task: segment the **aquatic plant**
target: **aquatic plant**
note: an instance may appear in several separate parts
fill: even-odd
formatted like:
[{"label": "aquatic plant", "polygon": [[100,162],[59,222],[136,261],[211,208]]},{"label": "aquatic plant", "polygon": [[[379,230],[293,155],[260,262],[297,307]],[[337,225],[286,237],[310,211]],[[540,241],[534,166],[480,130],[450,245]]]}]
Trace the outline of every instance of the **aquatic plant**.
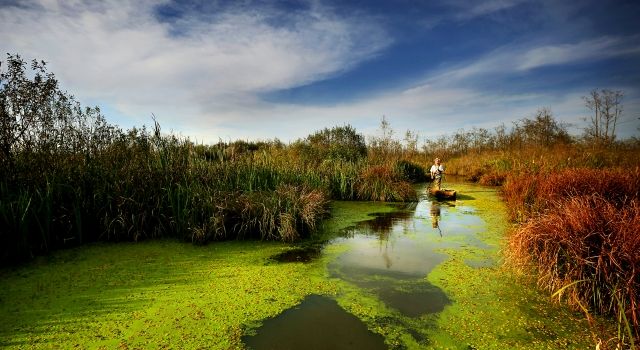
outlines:
[{"label": "aquatic plant", "polygon": [[525,175],[509,179],[503,190],[512,217],[523,224],[510,235],[507,253],[507,263],[523,271],[535,267],[538,285],[551,292],[562,291],[561,295],[570,304],[578,307],[588,313],[611,315],[618,321],[621,330],[616,338],[619,345],[629,344],[640,335],[640,254],[640,171],[576,169],[547,175]]},{"label": "aquatic plant", "polygon": [[509,177],[502,188],[503,196],[507,202],[510,217],[521,222],[536,214],[557,206],[559,200],[582,195],[600,194],[603,198],[619,205],[626,200],[633,198],[640,198],[640,168],[630,169],[617,168],[600,170],[596,169],[579,168],[533,174],[514,175]]},{"label": "aquatic plant", "polygon": [[219,239],[252,238],[291,241],[310,234],[326,213],[329,199],[401,201],[415,199],[415,193],[407,181],[394,171],[391,175],[375,179],[364,174],[375,165],[368,161],[363,137],[349,126],[326,129],[311,135],[307,140],[316,153],[303,155],[298,147],[284,145],[279,140],[257,142],[237,141],[212,145],[196,145],[187,138],[163,133],[155,119],[153,128],[135,128],[125,131],[107,123],[98,108],[84,108],[69,94],[61,90],[53,74],[47,72],[45,62],[32,61],[30,73],[26,63],[18,56],[9,55],[7,61],[8,70],[0,74],[0,263],[28,259],[55,249],[97,241],[133,241],[162,237],[175,237],[198,243]]},{"label": "aquatic plant", "polygon": [[397,169],[407,181],[414,183],[427,181],[427,177],[426,175],[425,168],[418,163],[405,159],[401,159],[396,162],[395,166]]},{"label": "aquatic plant", "polygon": [[375,165],[364,168],[360,173],[356,185],[356,192],[359,199],[366,200],[393,201],[407,201],[416,199],[416,191],[412,188],[410,184],[403,180],[402,175],[393,167],[389,165]]}]

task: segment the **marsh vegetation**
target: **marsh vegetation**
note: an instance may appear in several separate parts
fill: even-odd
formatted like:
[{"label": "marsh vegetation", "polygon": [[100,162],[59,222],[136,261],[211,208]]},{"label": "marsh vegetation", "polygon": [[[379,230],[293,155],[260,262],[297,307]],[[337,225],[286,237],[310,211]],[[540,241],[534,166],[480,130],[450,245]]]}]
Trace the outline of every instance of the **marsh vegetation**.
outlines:
[{"label": "marsh vegetation", "polygon": [[[616,140],[615,129],[621,112],[622,93],[608,90],[594,91],[586,98],[586,109],[594,113],[582,136],[574,136],[544,108],[508,127],[503,125],[491,130],[477,128],[423,141],[421,145],[418,133],[407,131],[402,140],[397,139],[387,119],[383,117],[379,135],[367,139],[349,125],[322,129],[287,145],[278,140],[221,142],[209,145],[195,144],[187,138],[163,133],[160,125],[123,130],[107,122],[98,108],[85,108],[60,87],[54,75],[47,72],[45,62],[26,62],[18,56],[9,55],[0,73],[0,262],[4,267],[36,262],[35,269],[50,269],[47,259],[56,267],[58,259],[73,261],[74,247],[100,242],[119,242],[124,247],[135,247],[128,242],[167,238],[196,243],[249,239],[247,243],[233,242],[217,243],[212,249],[230,249],[231,257],[189,247],[216,261],[206,268],[213,273],[226,271],[225,259],[241,270],[243,243],[261,252],[249,256],[247,275],[261,274],[278,281],[257,292],[265,300],[276,300],[278,305],[255,304],[265,309],[245,319],[249,323],[273,316],[313,293],[333,296],[340,289],[346,296],[338,303],[360,318],[371,321],[374,305],[381,303],[370,295],[386,295],[382,287],[365,287],[359,277],[343,276],[335,265],[348,258],[348,254],[329,264],[330,251],[312,268],[284,264],[261,268],[265,257],[283,253],[282,248],[304,239],[326,239],[326,223],[338,220],[341,214],[335,207],[335,200],[361,201],[416,202],[420,198],[413,183],[426,181],[424,169],[436,155],[445,160],[447,172],[484,185],[500,186],[508,215],[500,219],[502,226],[510,221],[516,224],[512,231],[499,230],[489,239],[494,246],[504,248],[505,266],[474,270],[461,260],[465,255],[484,254],[478,250],[442,251],[452,258],[430,272],[420,271],[430,286],[438,287],[459,302],[441,312],[439,327],[454,332],[456,312],[473,321],[468,309],[459,309],[461,300],[472,303],[469,291],[452,282],[463,274],[474,273],[469,283],[492,286],[483,297],[496,293],[515,303],[519,296],[508,291],[498,292],[497,281],[514,283],[510,274],[526,277],[522,283],[536,282],[543,290],[581,311],[589,322],[593,340],[601,349],[634,347],[640,333],[640,259],[640,173],[640,139]],[[387,345],[407,345],[405,332],[389,318],[388,310],[375,315],[390,322],[385,329],[374,321],[366,325],[385,337]],[[212,337],[238,347],[245,323],[235,318],[229,322],[213,323],[217,330]],[[97,270],[118,277],[124,284],[132,276],[119,274],[132,267],[112,257],[102,257],[105,263],[72,273],[93,275]],[[70,281],[48,280],[22,290],[34,300],[41,294],[53,293],[54,284]],[[421,325],[412,328],[412,334],[449,344],[443,335],[424,332]],[[185,308],[183,317],[202,317],[211,306],[194,302],[193,315]],[[284,279],[294,291],[288,296],[268,294]],[[125,304],[123,295],[90,294],[97,298]],[[466,334],[454,339],[488,345],[487,341]],[[25,310],[14,309],[6,322],[20,323],[16,315]],[[208,281],[235,290],[229,279]],[[17,283],[15,274],[2,275],[3,283]],[[19,344],[28,343],[29,336],[18,329]],[[323,275],[328,265],[332,270],[334,281]],[[369,294],[348,289],[360,284]],[[88,255],[104,253],[90,245]],[[189,262],[178,260],[174,273]],[[153,259],[164,259],[165,250],[153,255]],[[292,277],[310,282],[296,286]],[[47,254],[68,247],[59,256]],[[248,289],[252,283],[233,280]],[[3,294],[5,304],[15,295]],[[499,260],[497,249],[489,259]],[[23,323],[18,328],[28,331],[30,326]],[[119,316],[107,313],[116,324]],[[162,280],[163,270],[152,278]],[[228,298],[222,291],[213,297]],[[35,307],[24,300],[23,308]],[[77,314],[74,323],[87,315]],[[617,329],[605,326],[615,322]],[[477,199],[461,196],[462,201]]]}]

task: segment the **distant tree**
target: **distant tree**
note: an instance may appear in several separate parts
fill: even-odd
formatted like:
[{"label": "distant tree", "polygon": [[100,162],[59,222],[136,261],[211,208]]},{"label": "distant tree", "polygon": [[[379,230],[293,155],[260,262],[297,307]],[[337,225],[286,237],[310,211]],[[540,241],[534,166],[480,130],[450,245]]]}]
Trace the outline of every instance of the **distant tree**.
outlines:
[{"label": "distant tree", "polygon": [[394,132],[394,131],[391,127],[385,115],[384,114],[381,120],[380,129],[382,132],[382,139],[385,140],[389,140],[391,139]]},{"label": "distant tree", "polygon": [[550,109],[545,107],[539,109],[532,119],[525,118],[516,123],[514,132],[521,140],[522,144],[531,145],[538,145],[548,147],[558,144],[565,144],[571,142],[571,138],[566,129],[566,125],[558,122],[554,118]]},{"label": "distant tree", "polygon": [[401,153],[403,148],[401,142],[393,138],[394,132],[387,118],[383,115],[380,125],[380,136],[371,136],[369,139],[369,148],[374,156],[384,159],[395,156]]},{"label": "distant tree", "polygon": [[494,147],[493,144],[494,141],[490,133],[487,129],[474,127],[469,133],[469,136],[471,140],[471,148],[477,152],[482,152],[486,150]]},{"label": "distant tree", "polygon": [[440,135],[437,139],[431,139],[425,138],[422,148],[423,151],[427,157],[427,161],[430,162],[434,157],[438,157],[446,159],[451,157],[452,154],[450,138],[444,135]]},{"label": "distant tree", "polygon": [[451,145],[453,153],[459,155],[466,154],[469,150],[470,140],[467,133],[464,129],[459,129],[453,136]]},{"label": "distant tree", "polygon": [[510,144],[510,137],[506,127],[503,123],[499,126],[494,128],[493,143],[497,149],[505,151],[509,148]]},{"label": "distant tree", "polygon": [[618,90],[601,89],[600,91],[593,89],[588,96],[583,97],[586,107],[593,113],[589,118],[585,118],[589,123],[585,130],[585,137],[598,143],[602,143],[606,144],[614,141],[616,136],[616,125],[622,114],[623,108],[622,101],[624,93]]},{"label": "distant tree", "polygon": [[316,157],[322,159],[327,159],[351,161],[355,161],[364,157],[367,155],[367,148],[363,136],[356,131],[350,124],[343,126],[337,126],[330,129],[326,128],[310,135],[304,140],[297,143],[297,147],[308,157]]},{"label": "distant tree", "polygon": [[417,153],[417,147],[419,136],[420,135],[416,132],[412,132],[411,130],[407,130],[405,134],[404,140],[405,144],[405,149],[408,156],[411,156]]}]

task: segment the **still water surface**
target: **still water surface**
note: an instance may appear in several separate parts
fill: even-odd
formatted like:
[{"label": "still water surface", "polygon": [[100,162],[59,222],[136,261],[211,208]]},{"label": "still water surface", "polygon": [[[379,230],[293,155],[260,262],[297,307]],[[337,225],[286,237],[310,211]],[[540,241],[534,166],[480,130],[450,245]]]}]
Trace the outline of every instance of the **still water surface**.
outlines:
[{"label": "still water surface", "polygon": [[[389,307],[406,317],[418,318],[439,312],[452,302],[441,289],[429,283],[425,278],[432,269],[448,257],[439,250],[446,248],[461,248],[467,246],[486,247],[477,234],[486,230],[486,224],[476,213],[474,207],[465,205],[464,196],[457,201],[437,201],[426,195],[421,196],[418,203],[399,205],[390,213],[372,214],[370,219],[338,232],[325,246],[340,245],[346,249],[327,265],[330,276],[350,283],[376,296]],[[325,296],[311,295],[299,305],[272,319],[266,320],[255,336],[244,337],[245,344],[251,349],[362,349],[386,348],[381,336],[370,331],[357,318],[343,310],[334,300]],[[294,251],[274,258],[280,261],[309,261],[322,254],[322,249],[316,247],[306,250]],[[492,265],[492,261],[472,262],[478,266]]]}]

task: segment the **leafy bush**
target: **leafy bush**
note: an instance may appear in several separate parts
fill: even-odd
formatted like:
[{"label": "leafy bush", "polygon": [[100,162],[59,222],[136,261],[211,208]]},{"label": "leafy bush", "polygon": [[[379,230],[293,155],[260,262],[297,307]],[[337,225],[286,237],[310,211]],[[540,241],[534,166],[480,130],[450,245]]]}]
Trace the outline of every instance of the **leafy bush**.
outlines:
[{"label": "leafy bush", "polygon": [[298,142],[297,146],[301,151],[303,157],[309,160],[325,160],[323,159],[348,161],[353,162],[364,158],[367,154],[367,148],[362,135],[357,133],[355,129],[349,125],[344,126],[337,126],[330,129],[326,128],[310,135],[304,140]]}]

